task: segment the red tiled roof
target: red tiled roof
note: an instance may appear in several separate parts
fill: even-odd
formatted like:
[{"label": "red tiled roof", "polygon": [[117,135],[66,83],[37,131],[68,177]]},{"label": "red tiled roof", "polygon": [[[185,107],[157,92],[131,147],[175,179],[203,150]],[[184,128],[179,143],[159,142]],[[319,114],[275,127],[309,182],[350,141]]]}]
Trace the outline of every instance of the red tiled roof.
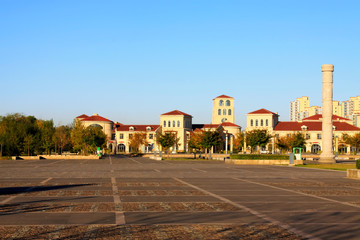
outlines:
[{"label": "red tiled roof", "polygon": [[100,121],[109,122],[113,122],[110,120],[105,118],[98,115],[94,115],[90,116],[81,120],[82,121]]},{"label": "red tiled roof", "polygon": [[[279,122],[276,126],[274,130],[277,131],[299,131],[303,130],[301,129],[302,125],[307,127],[307,131],[322,131],[322,123],[321,121],[315,122],[307,121],[309,122],[298,122],[290,121],[288,122]],[[360,131],[360,128],[354,126],[344,122],[333,122],[333,126],[335,126],[335,131]]]},{"label": "red tiled roof", "polygon": [[223,122],[221,125],[225,127],[240,127],[240,126],[233,123],[227,122]]},{"label": "red tiled roof", "polygon": [[131,130],[132,131],[147,131],[146,128],[149,127],[151,128],[151,131],[154,131],[160,127],[160,125],[122,125],[118,127],[117,126],[117,131],[129,131],[131,126],[132,128],[133,126],[134,130]]},{"label": "red tiled roof", "polygon": [[84,114],[83,114],[75,118],[85,118],[90,117]]},{"label": "red tiled roof", "polygon": [[[318,114],[311,116],[303,119],[303,121],[312,120],[320,120],[322,118],[322,114]],[[332,116],[333,120],[342,120],[351,121],[350,119],[335,115]]]},{"label": "red tiled roof", "polygon": [[220,98],[234,98],[226,95],[221,95],[213,99]]},{"label": "red tiled roof", "polygon": [[205,132],[201,129],[197,128],[192,132]]},{"label": "red tiled roof", "polygon": [[270,114],[277,115],[277,114],[266,109],[263,108],[249,113],[247,114]]},{"label": "red tiled roof", "polygon": [[193,117],[190,115],[185,113],[178,110],[173,110],[175,111],[168,112],[161,115],[181,115]]}]

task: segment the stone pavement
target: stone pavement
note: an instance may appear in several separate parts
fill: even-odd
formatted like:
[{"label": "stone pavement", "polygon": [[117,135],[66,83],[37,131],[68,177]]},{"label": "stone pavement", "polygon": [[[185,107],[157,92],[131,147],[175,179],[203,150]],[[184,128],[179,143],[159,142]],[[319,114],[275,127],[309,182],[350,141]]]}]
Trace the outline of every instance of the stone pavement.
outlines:
[{"label": "stone pavement", "polygon": [[156,161],[145,158],[132,158],[124,156],[113,156],[98,160],[21,160],[0,162],[0,239],[7,239],[360,239],[360,181],[347,179],[345,172],[332,171],[280,166],[256,166],[230,165],[217,161]]}]

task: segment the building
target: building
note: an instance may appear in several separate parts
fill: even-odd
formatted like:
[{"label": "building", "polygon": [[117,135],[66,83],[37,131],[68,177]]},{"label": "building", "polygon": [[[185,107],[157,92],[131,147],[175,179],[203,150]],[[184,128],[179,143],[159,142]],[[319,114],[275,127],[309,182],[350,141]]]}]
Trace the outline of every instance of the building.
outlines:
[{"label": "building", "polygon": [[174,152],[189,152],[188,142],[193,131],[212,131],[219,130],[221,133],[225,143],[229,143],[221,146],[223,150],[227,150],[232,151],[234,139],[241,131],[241,127],[235,124],[234,109],[234,98],[225,95],[221,95],[213,99],[212,122],[211,124],[192,124],[192,116],[179,110],[174,110],[160,115],[160,124],[158,125],[149,124],[139,125],[134,125],[130,124],[126,125],[107,119],[96,114],[90,117],[84,114],[75,118],[75,121],[80,121],[86,127],[93,125],[97,125],[101,127],[109,140],[107,146],[112,152],[123,153],[127,153],[132,151],[130,144],[130,140],[135,133],[146,133],[146,143],[141,147],[141,151],[145,153],[162,150],[161,149],[156,140],[156,136],[160,133],[164,134],[168,132],[174,133],[179,140],[177,145],[170,149]]},{"label": "building", "polygon": [[[258,110],[247,114],[247,123],[246,132],[256,129],[260,129],[267,130],[269,134],[273,136],[273,139],[267,147],[269,150],[269,145],[276,142],[280,137],[288,137],[296,133],[300,132],[304,134],[306,141],[306,147],[305,151],[308,152],[318,153],[322,148],[322,115],[318,114],[295,121],[279,121],[277,114],[265,109],[260,109]],[[339,116],[333,115],[334,143],[334,152],[350,153],[351,148],[344,142],[343,137],[346,134],[351,136],[360,133],[360,128],[353,125],[353,120]]]},{"label": "building", "polygon": [[295,121],[300,120],[302,116],[305,116],[306,109],[309,108],[309,97],[305,96],[298,98],[294,101],[290,102],[290,121]]}]

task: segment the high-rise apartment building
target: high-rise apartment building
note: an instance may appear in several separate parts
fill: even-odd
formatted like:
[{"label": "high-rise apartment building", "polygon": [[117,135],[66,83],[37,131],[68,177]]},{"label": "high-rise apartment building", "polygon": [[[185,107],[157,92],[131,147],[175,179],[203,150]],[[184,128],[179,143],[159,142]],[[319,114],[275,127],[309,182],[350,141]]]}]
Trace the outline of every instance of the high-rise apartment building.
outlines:
[{"label": "high-rise apartment building", "polygon": [[[342,102],[338,101],[333,101],[333,114],[339,116],[353,120],[353,125],[360,127],[360,95],[355,97],[350,97],[350,99]],[[290,102],[290,121],[298,121],[304,119],[304,118],[313,116],[317,114],[322,114],[322,107],[318,106],[309,106],[309,97],[303,96],[305,97],[298,98],[294,101]]]},{"label": "high-rise apartment building", "polygon": [[305,113],[304,113],[309,106],[309,97],[305,96],[298,98],[294,101],[290,102],[290,120],[293,121],[297,121],[302,119],[307,114]]}]

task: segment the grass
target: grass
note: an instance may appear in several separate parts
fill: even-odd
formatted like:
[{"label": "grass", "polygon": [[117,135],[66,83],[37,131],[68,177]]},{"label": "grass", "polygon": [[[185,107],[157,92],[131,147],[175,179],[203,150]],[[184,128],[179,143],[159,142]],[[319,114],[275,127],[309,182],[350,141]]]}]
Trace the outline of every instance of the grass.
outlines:
[{"label": "grass", "polygon": [[340,163],[336,164],[312,164],[296,165],[296,167],[314,168],[317,169],[326,169],[333,170],[346,171],[348,169],[354,169],[356,168],[355,164],[345,164]]},{"label": "grass", "polygon": [[215,161],[213,160],[199,158],[193,159],[195,158],[169,158],[163,157],[163,160],[178,161]]}]

